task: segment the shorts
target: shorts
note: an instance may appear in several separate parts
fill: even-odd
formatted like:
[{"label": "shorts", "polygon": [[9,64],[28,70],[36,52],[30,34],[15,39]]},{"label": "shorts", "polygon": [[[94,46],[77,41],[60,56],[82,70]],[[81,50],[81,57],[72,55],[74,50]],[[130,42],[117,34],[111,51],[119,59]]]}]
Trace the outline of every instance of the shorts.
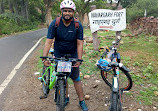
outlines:
[{"label": "shorts", "polygon": [[[72,70],[69,76],[67,77],[69,77],[74,81],[80,81],[80,72],[79,74],[80,70],[79,72],[79,67],[72,67]],[[57,52],[59,51],[54,51],[55,58],[56,57],[62,57],[66,54],[62,53]],[[76,52],[72,54],[71,53],[71,58],[77,58],[77,52]]]}]

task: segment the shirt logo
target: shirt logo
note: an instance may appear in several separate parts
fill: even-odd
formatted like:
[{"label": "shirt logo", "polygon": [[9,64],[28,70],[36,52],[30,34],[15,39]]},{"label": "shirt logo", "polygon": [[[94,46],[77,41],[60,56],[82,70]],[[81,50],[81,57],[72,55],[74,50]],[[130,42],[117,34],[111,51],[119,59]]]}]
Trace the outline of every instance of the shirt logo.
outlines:
[{"label": "shirt logo", "polygon": [[72,31],[67,31],[70,32],[74,32]]}]

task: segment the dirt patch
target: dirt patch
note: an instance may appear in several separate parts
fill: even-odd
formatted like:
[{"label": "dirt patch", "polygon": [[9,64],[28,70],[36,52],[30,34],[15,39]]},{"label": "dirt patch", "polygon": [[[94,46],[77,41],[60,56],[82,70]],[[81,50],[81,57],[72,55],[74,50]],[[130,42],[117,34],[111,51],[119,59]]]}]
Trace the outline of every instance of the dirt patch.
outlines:
[{"label": "dirt patch", "polygon": [[[5,99],[3,111],[55,111],[56,109],[55,103],[53,99],[54,97],[54,90],[50,91],[48,98],[40,100],[39,97],[44,94],[42,92],[42,87],[37,75],[34,75],[34,72],[36,72],[36,68],[38,60],[37,54],[38,55],[40,55],[40,49],[42,49],[44,44],[40,44],[39,46],[31,55],[23,65],[17,73],[18,77],[17,81],[13,84],[12,85],[12,90],[10,90],[10,94],[9,92],[8,98]],[[107,111],[109,106],[109,101],[110,93],[111,93],[110,89],[104,82],[101,78],[100,74],[95,74],[97,75],[91,75],[89,79],[88,80],[84,80],[82,81],[83,85],[84,93],[90,95],[90,99],[86,101],[89,111]],[[153,108],[148,106],[143,105],[136,101],[134,96],[129,96],[125,94],[124,94],[122,98],[123,106],[124,111],[138,111],[138,109],[142,109],[144,111],[153,111]],[[66,111],[81,111],[78,104],[78,98],[74,88],[73,84],[70,84],[69,86],[70,104],[66,107]],[[130,92],[134,92],[135,86],[135,84],[133,88]]]}]

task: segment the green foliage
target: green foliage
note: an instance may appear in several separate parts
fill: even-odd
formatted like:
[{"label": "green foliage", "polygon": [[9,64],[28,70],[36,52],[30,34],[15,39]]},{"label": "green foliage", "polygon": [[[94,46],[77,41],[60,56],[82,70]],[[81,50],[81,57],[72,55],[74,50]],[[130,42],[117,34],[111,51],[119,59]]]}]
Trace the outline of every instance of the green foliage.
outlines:
[{"label": "green foliage", "polygon": [[61,12],[60,9],[60,3],[62,3],[58,1],[53,5],[52,10],[52,18],[54,19],[58,16],[59,16]]},{"label": "green foliage", "polygon": [[124,65],[127,66],[129,66],[131,61],[131,58],[128,56],[122,56],[121,59],[122,60]]},{"label": "green foliage", "polygon": [[106,9],[107,7],[107,1],[101,0],[96,0],[89,5],[96,5],[96,8],[99,9]]},{"label": "green foliage", "polygon": [[147,67],[143,68],[142,74],[146,77],[149,78],[151,78],[153,73],[153,67],[151,63],[149,63],[149,65]]},{"label": "green foliage", "polygon": [[158,91],[158,88],[156,87],[150,87],[148,88],[147,88],[143,90],[140,91],[140,94],[137,98],[138,101],[144,101],[145,105],[152,105],[153,101],[155,101],[157,97],[156,96],[154,93],[154,91]]},{"label": "green foliage", "polygon": [[138,62],[136,62],[132,64],[134,65],[132,66],[140,66],[142,65]]},{"label": "green foliage", "polygon": [[29,30],[35,28],[36,28],[37,24],[36,22],[27,21],[21,16],[15,14],[9,13],[3,13],[5,14],[1,14],[0,17],[0,27],[2,27],[0,34],[10,34],[16,32],[22,31],[25,30]]},{"label": "green foliage", "polygon": [[153,16],[158,17],[158,12],[157,14],[158,6],[158,1],[156,0],[137,0],[137,2],[133,4],[128,8],[127,9],[127,21],[130,22],[137,18],[145,16],[144,15],[145,10],[145,8],[147,12],[147,16]]},{"label": "green foliage", "polygon": [[133,4],[138,0],[121,0],[121,4],[124,8],[130,6],[132,4]]}]

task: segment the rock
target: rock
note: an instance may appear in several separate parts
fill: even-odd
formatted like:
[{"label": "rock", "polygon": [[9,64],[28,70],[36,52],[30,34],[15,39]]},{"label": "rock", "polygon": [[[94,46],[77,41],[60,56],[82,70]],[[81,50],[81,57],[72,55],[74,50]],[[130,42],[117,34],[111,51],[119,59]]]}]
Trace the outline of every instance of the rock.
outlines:
[{"label": "rock", "polygon": [[134,111],[132,109],[128,109],[128,111]]},{"label": "rock", "polygon": [[84,78],[85,79],[89,79],[91,77],[89,75],[85,75]]},{"label": "rock", "polygon": [[158,91],[154,91],[154,93],[157,97],[158,95]]},{"label": "rock", "polygon": [[153,107],[154,110],[158,108],[157,107]]},{"label": "rock", "polygon": [[38,75],[40,74],[40,72],[36,72],[33,74]]},{"label": "rock", "polygon": [[93,38],[91,37],[85,37],[86,44],[87,43],[93,43]]},{"label": "rock", "polygon": [[124,42],[122,41],[120,41],[120,44],[124,44]]},{"label": "rock", "polygon": [[122,109],[127,109],[127,107],[122,107]]},{"label": "rock", "polygon": [[86,41],[85,39],[83,45],[86,45]]},{"label": "rock", "polygon": [[104,106],[107,106],[107,104],[104,104]]},{"label": "rock", "polygon": [[102,82],[99,80],[94,81],[97,83],[98,83]]},{"label": "rock", "polygon": [[80,72],[80,76],[83,76],[82,72]]},{"label": "rock", "polygon": [[89,100],[90,99],[90,95],[85,95],[85,100]]},{"label": "rock", "polygon": [[96,83],[93,87],[93,88],[97,88],[98,86]]}]

